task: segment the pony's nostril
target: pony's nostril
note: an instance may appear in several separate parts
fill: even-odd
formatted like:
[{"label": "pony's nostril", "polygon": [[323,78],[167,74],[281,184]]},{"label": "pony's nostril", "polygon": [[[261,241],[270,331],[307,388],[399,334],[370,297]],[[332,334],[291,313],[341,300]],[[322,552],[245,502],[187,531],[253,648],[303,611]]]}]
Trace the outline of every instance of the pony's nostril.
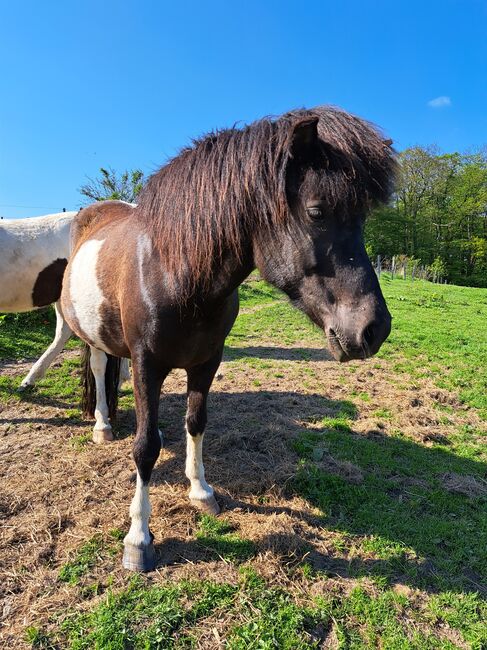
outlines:
[{"label": "pony's nostril", "polygon": [[373,325],[369,325],[364,329],[363,334],[363,340],[366,345],[371,346],[374,341],[375,337],[375,333]]}]

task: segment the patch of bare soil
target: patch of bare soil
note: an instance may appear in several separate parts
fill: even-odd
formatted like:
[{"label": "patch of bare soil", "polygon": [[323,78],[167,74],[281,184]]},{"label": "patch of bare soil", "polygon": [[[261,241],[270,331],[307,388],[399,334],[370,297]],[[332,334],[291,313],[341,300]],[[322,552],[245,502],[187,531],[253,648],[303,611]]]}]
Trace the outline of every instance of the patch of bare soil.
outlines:
[{"label": "patch of bare soil", "polygon": [[[457,403],[449,425],[442,424],[434,404],[441,392],[427,381],[405,386],[404,375],[395,376],[383,360],[377,369],[372,362],[358,363],[352,375],[349,367],[329,362],[320,349],[309,350],[306,361],[287,348],[269,349],[262,357],[278,362],[259,370],[234,361],[223,361],[210,395],[205,460],[207,478],[215,485],[225,516],[242,538],[253,540],[259,553],[253,564],[273,583],[316,594],[326,588],[348,591],[347,569],[353,552],[335,550],[335,533],[325,529],[316,511],[305,500],[290,494],[286,487],[295,474],[298,461],[290,443],[305,427],[336,413],[350,396],[366,390],[371,400],[359,404],[359,412],[353,426],[355,433],[368,436],[387,435],[389,428],[399,428],[414,440],[428,444],[431,435],[445,437],[462,423],[476,423],[476,416]],[[0,407],[0,526],[0,647],[25,647],[24,632],[26,625],[48,625],[52,612],[91,607],[80,595],[80,591],[58,581],[59,569],[79,546],[98,533],[106,535],[112,528],[129,529],[128,509],[134,490],[133,479],[135,466],[131,457],[132,435],[103,446],[89,444],[79,451],[71,439],[91,431],[92,422],[73,423],[64,415],[69,403],[43,405],[37,402],[12,402]],[[153,474],[151,528],[157,544],[158,568],[149,578],[153,583],[185,577],[235,582],[237,575],[234,565],[218,561],[195,541],[196,513],[187,500],[188,485],[184,475],[184,442],[185,374],[177,370],[167,377],[159,409],[166,441]],[[102,591],[109,579],[115,588],[126,579],[119,557],[104,560],[98,576]],[[360,468],[325,455],[317,461],[352,483],[362,481]],[[330,576],[302,586],[288,571],[305,559]],[[118,423],[119,431],[130,430],[135,425],[133,412],[121,412]],[[455,476],[444,477],[448,489],[460,490]],[[377,409],[388,409],[394,416],[390,421],[377,417]],[[1,370],[25,373],[22,363]],[[207,648],[216,639],[210,628]],[[466,490],[484,489],[471,483]]]}]

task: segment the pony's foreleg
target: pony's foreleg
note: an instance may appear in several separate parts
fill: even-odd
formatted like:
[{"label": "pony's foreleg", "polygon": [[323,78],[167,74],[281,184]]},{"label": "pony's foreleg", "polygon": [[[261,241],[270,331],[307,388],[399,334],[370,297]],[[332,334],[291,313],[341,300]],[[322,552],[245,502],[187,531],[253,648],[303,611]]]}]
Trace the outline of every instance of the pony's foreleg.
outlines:
[{"label": "pony's foreleg", "polygon": [[56,357],[62,350],[66,342],[72,333],[63,316],[58,301],[54,306],[56,317],[56,325],[55,336],[51,344],[33,366],[20,385],[20,389],[24,389],[30,386],[34,385],[35,381],[43,377],[47,369]]},{"label": "pony's foreleg", "polygon": [[106,395],[105,380],[105,375],[107,363],[107,355],[102,351],[90,346],[90,367],[95,379],[96,391],[96,405],[94,414],[96,421],[93,432],[93,441],[96,443],[102,443],[108,441],[112,441],[114,438],[111,425],[109,419],[109,412]]},{"label": "pony's foreleg", "polygon": [[204,431],[207,419],[207,411],[206,406],[208,393],[215,374],[220,363],[222,350],[212,359],[206,363],[188,370],[188,402],[186,418],[186,437],[187,441],[186,474],[191,484],[189,495],[191,503],[206,513],[217,514],[221,511],[215,498],[213,489],[206,481],[202,455]]},{"label": "pony's foreleg", "polygon": [[155,553],[152,535],[149,528],[149,520],[151,509],[149,498],[149,483],[152,470],[160,452],[161,444],[158,429],[158,409],[160,393],[162,382],[167,373],[162,374],[152,369],[143,361],[134,361],[133,366],[134,390],[136,406],[137,424],[137,430],[133,448],[134,459],[137,467],[136,491],[130,507],[131,526],[124,540],[123,566],[127,569],[137,571],[149,571],[155,568]]}]

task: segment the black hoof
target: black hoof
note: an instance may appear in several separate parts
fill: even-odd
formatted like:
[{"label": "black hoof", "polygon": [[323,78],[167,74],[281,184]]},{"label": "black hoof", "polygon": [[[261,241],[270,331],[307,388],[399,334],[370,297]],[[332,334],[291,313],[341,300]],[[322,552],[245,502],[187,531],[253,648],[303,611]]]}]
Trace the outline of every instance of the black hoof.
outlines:
[{"label": "black hoof", "polygon": [[131,571],[144,572],[148,572],[154,570],[156,563],[156,555],[154,546],[151,542],[148,546],[138,547],[126,544],[124,548],[123,561],[124,568]]}]

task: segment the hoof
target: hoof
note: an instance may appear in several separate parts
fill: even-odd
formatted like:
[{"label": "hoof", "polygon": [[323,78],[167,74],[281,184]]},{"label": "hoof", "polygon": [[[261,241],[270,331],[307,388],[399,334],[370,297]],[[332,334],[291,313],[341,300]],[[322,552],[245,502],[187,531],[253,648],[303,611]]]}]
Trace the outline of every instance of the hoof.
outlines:
[{"label": "hoof", "polygon": [[124,568],[131,571],[144,572],[148,572],[154,570],[156,563],[156,555],[154,546],[152,543],[142,547],[137,547],[127,544],[124,546],[123,563]]},{"label": "hoof", "polygon": [[220,513],[220,507],[215,497],[213,496],[203,500],[199,499],[190,499],[191,504],[206,514],[217,515]]},{"label": "hoof", "polygon": [[114,437],[111,428],[107,428],[103,429],[93,429],[93,442],[100,444],[107,442],[113,441]]},{"label": "hoof", "polygon": [[29,390],[33,388],[34,384],[32,383],[24,383],[22,382],[18,388],[17,390],[20,392],[28,391]]}]

